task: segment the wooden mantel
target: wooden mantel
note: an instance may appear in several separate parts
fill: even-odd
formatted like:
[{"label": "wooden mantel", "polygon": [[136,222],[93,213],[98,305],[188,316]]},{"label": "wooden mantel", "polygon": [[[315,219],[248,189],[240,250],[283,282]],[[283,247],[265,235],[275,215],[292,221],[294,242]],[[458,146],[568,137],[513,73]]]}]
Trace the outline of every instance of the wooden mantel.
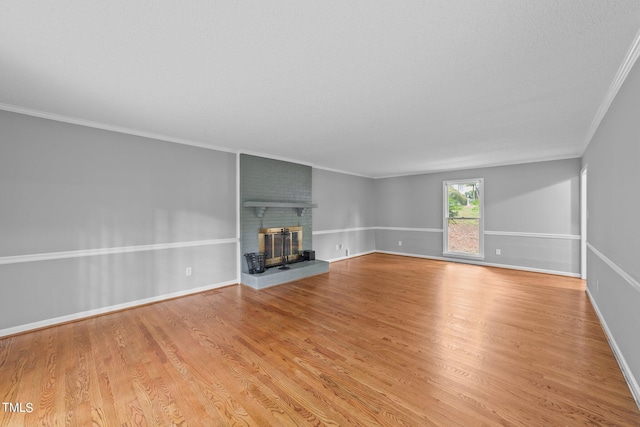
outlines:
[{"label": "wooden mantel", "polygon": [[276,202],[254,201],[246,201],[243,203],[243,207],[254,207],[256,210],[256,215],[259,217],[263,217],[265,212],[267,208],[292,208],[297,209],[299,216],[304,216],[308,209],[315,208],[319,206],[313,203],[297,202]]}]

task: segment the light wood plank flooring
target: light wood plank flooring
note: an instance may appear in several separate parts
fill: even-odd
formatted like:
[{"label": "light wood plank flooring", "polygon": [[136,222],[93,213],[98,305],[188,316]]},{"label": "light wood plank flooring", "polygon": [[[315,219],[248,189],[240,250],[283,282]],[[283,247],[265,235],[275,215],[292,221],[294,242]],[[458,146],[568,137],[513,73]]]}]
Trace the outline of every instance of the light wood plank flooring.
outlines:
[{"label": "light wood plank flooring", "polygon": [[67,324],[0,340],[0,397],[3,402],[32,404],[33,412],[9,412],[0,407],[0,426],[194,426],[235,425],[268,426],[307,425],[414,426],[437,425],[640,425],[640,415],[579,279],[379,254],[374,254],[332,264],[330,273],[260,291],[237,285]]}]

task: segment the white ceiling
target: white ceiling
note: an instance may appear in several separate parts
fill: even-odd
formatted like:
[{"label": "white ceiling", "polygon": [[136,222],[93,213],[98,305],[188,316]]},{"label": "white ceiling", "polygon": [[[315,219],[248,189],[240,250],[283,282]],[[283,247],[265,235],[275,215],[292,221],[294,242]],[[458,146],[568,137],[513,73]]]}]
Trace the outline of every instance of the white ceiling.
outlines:
[{"label": "white ceiling", "polygon": [[84,1],[76,0],[3,0],[0,6],[0,108],[159,137],[163,139],[284,158],[371,177],[397,175],[581,156],[599,112],[640,28],[640,0],[525,0],[319,1],[275,0],[271,1],[137,0]]}]

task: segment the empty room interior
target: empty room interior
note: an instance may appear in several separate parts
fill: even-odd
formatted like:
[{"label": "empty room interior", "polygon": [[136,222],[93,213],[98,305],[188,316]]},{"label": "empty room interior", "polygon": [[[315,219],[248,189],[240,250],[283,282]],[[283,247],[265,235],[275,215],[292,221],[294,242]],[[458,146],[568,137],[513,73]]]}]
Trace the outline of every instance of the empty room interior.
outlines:
[{"label": "empty room interior", "polygon": [[9,0],[0,5],[0,416],[0,426],[405,425],[640,425],[640,187],[637,174],[640,148],[640,2],[633,0],[448,1],[246,2],[43,2]]}]

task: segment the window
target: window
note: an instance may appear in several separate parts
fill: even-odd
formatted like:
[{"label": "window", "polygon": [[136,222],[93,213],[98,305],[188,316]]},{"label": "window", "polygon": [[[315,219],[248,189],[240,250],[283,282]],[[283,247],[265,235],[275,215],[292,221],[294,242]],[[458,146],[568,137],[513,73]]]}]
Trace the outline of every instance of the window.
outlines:
[{"label": "window", "polygon": [[451,181],[445,181],[443,188],[444,224],[443,249],[444,255],[448,255],[478,258],[484,258],[483,213],[483,178],[475,179]]}]

